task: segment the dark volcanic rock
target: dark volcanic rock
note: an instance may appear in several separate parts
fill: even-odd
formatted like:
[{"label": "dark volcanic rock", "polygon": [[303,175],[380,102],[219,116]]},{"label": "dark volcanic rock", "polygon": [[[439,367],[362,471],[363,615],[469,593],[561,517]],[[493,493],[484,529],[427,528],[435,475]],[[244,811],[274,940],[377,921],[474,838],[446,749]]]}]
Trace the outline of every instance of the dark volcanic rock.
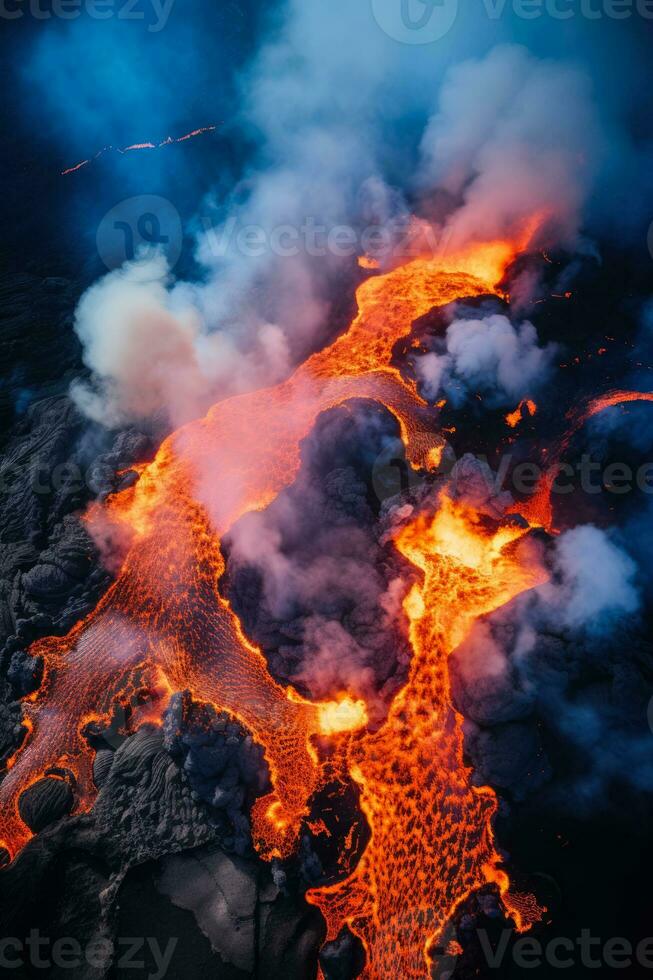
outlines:
[{"label": "dark volcanic rock", "polygon": [[43,669],[43,662],[41,658],[30,656],[23,651],[17,651],[12,655],[7,674],[7,678],[10,683],[17,698],[21,698],[34,691],[40,685]]},{"label": "dark volcanic rock", "polygon": [[326,980],[351,980],[359,975],[365,965],[365,954],[361,942],[345,927],[334,941],[326,943],[319,956],[320,964]]},{"label": "dark volcanic rock", "polygon": [[67,780],[57,777],[47,776],[32,784],[22,795],[19,801],[19,812],[22,819],[33,832],[37,833],[46,827],[68,815],[72,810],[74,802],[74,796],[71,788]]},{"label": "dark volcanic rock", "polygon": [[324,929],[319,912],[299,899],[284,895],[275,883],[268,867],[255,860],[226,855],[213,846],[196,853],[173,855],[162,862],[157,888],[177,906],[192,912],[198,926],[225,967],[241,971],[243,976],[272,980],[301,979],[314,976],[314,966]]},{"label": "dark volcanic rock", "polygon": [[101,788],[107,778],[113,763],[113,751],[109,749],[99,749],[96,753],[93,765],[93,776],[94,782],[97,788]]},{"label": "dark volcanic rock", "polygon": [[173,696],[165,716],[163,733],[164,745],[182,767],[196,798],[211,807],[212,820],[223,829],[221,839],[224,847],[241,855],[252,849],[248,813],[254,799],[269,789],[268,774],[262,747],[226,714],[219,714],[207,706],[193,704],[187,694],[178,694]]},{"label": "dark volcanic rock", "polygon": [[346,689],[365,699],[374,722],[384,717],[388,702],[405,677],[410,654],[401,619],[402,584],[412,573],[390,542],[381,543],[377,521],[379,503],[369,477],[394,427],[380,410],[357,407],[355,412],[326,412],[304,444],[302,467],[294,484],[280,494],[264,513],[246,515],[232,530],[224,543],[229,556],[223,586],[247,632],[264,649],[272,674],[283,683],[291,683],[314,700],[331,695],[334,690]]}]

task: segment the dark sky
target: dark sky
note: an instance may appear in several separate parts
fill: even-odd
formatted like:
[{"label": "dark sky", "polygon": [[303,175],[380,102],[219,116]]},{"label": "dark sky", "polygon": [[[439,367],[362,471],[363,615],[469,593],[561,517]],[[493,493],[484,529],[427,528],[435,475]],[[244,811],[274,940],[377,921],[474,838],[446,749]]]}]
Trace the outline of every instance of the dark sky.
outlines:
[{"label": "dark sky", "polygon": [[[122,16],[125,0],[115,0],[113,17],[98,21],[84,12],[72,20],[30,14],[27,0],[7,0],[7,10],[13,2],[24,16],[0,24],[0,69],[4,92],[0,113],[3,132],[1,217],[3,229],[2,260],[7,268],[19,270],[45,261],[55,273],[95,259],[95,234],[104,214],[118,202],[137,194],[156,194],[171,199],[186,224],[197,211],[203,196],[213,187],[229,188],[235,182],[251,149],[236,122],[241,101],[235,78],[267,33],[281,6],[253,0],[173,0],[168,18],[155,12],[157,0],[138,0],[133,11],[143,19],[129,20]],[[634,15],[626,21],[584,19],[527,21],[505,15],[498,30],[481,11],[482,0],[470,0],[452,38],[437,56],[451,62],[472,52],[480,54],[499,39],[524,42],[539,55],[577,59],[588,67],[599,99],[638,145],[638,154],[623,160],[623,173],[612,187],[623,188],[624,204],[618,208],[617,238],[633,220],[632,210],[653,216],[653,138],[650,127],[653,116],[653,22]],[[210,123],[218,126],[217,134],[151,154],[108,155],[88,170],[62,179],[59,171],[109,144],[119,145],[174,136]],[[28,0],[36,10],[48,12],[49,0]]]}]

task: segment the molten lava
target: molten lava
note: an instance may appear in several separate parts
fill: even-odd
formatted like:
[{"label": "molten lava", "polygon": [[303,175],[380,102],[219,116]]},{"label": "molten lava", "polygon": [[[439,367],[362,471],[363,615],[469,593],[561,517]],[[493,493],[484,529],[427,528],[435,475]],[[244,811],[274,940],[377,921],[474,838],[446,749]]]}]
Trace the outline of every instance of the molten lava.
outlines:
[{"label": "molten lava", "polygon": [[515,428],[524,417],[527,413],[531,418],[537,413],[537,405],[532,399],[523,399],[514,411],[508,413],[505,417],[506,424],[511,428]]},{"label": "molten lava", "polygon": [[365,703],[359,699],[354,700],[350,696],[346,695],[338,700],[324,703],[318,706],[319,730],[322,735],[331,735],[363,728],[367,725],[368,721],[367,709]]},{"label": "molten lava", "polygon": [[264,748],[273,791],[257,801],[252,811],[253,840],[263,858],[291,854],[312,796],[325,780],[316,738],[330,737],[361,791],[361,805],[372,833],[366,851],[346,882],[312,892],[311,900],[323,910],[332,937],[346,921],[366,946],[368,977],[427,977],[429,949],[460,902],[481,884],[495,882],[520,928],[524,903],[508,898],[508,876],[500,869],[490,824],[497,804],[492,790],[474,788],[462,756],[461,720],[450,707],[446,657],[480,617],[544,580],[540,568],[521,554],[526,532],[512,525],[489,527],[478,515],[446,496],[435,515],[419,518],[397,534],[395,545],[423,576],[404,601],[413,653],[408,681],[392,703],[386,723],[373,734],[365,732],[366,707],[340,691],[324,704],[312,703],[273,680],[262,652],[248,640],[219,585],[225,567],[219,541],[243,514],[266,507],[297,477],[301,444],[321,412],[358,397],[382,403],[398,421],[408,459],[415,468],[436,466],[445,441],[433,431],[421,397],[390,363],[395,342],[409,334],[412,322],[436,307],[491,291],[522,243],[498,242],[469,248],[463,254],[415,260],[386,274],[369,276],[357,290],[358,314],[346,332],[327,348],[313,355],[279,386],[226,399],[166,439],[152,463],[142,468],[138,482],[90,514],[89,521],[109,518],[129,533],[131,544],[115,582],[90,615],[65,636],[36,642],[30,652],[44,659],[44,681],[37,695],[24,702],[27,733],[0,786],[0,837],[13,857],[32,836],[17,811],[21,793],[51,768],[74,772],[80,809],[92,806],[91,754],[83,731],[90,721],[108,722],[112,705],[146,676],[161,690],[190,690],[195,697],[235,716]]},{"label": "molten lava", "polygon": [[[366,978],[429,977],[429,947],[438,942],[453,911],[471,892],[492,880],[506,893],[507,880],[501,871],[490,825],[497,803],[492,790],[474,788],[463,760],[462,720],[451,708],[447,663],[448,654],[461,642],[477,618],[503,605],[519,594],[547,580],[538,564],[520,557],[518,543],[528,532],[517,526],[486,528],[474,512],[445,495],[435,516],[422,516],[397,533],[394,544],[422,572],[422,583],[415,585],[404,600],[414,654],[408,680],[393,702],[387,720],[378,732],[350,741],[348,761],[351,774],[362,790],[360,804],[369,824],[372,837],[354,872],[342,882],[309,893],[309,900],[319,906],[327,921],[329,939],[335,938],[345,923],[362,939],[366,953]],[[523,925],[518,903],[506,900],[519,928]]]}]

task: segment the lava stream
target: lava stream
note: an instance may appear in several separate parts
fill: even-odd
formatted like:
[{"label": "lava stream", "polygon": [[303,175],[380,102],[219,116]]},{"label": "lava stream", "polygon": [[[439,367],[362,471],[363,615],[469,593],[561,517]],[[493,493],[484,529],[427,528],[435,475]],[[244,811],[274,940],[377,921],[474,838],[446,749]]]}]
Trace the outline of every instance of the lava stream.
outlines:
[{"label": "lava stream", "polygon": [[[518,544],[528,531],[514,525],[487,530],[469,509],[445,495],[435,516],[422,516],[399,532],[394,540],[399,551],[422,571],[423,579],[407,596],[403,605],[410,621],[410,637],[414,654],[407,683],[396,697],[383,728],[349,744],[349,768],[361,791],[361,806],[371,830],[370,841],[354,872],[341,883],[309,892],[309,900],[320,907],[327,921],[329,939],[334,939],[345,924],[362,939],[366,953],[365,978],[422,978],[430,976],[429,947],[438,941],[454,910],[471,892],[493,880],[504,893],[507,882],[499,867],[491,826],[497,800],[490,788],[475,789],[463,761],[462,719],[451,709],[447,659],[479,617],[503,605],[520,593],[546,581],[546,573],[528,552],[520,556]],[[523,926],[519,909],[504,896],[518,927]]]},{"label": "lava stream", "polygon": [[[390,364],[394,344],[409,333],[413,321],[438,306],[491,291],[520,245],[497,241],[448,257],[417,259],[386,274],[369,277],[357,290],[358,314],[346,332],[327,348],[311,357],[283,384],[218,402],[205,416],[170,435],[134,486],[92,511],[89,521],[109,519],[127,529],[132,541],[116,581],[92,613],[65,637],[36,642],[30,652],[45,659],[45,683],[28,705],[29,732],[0,786],[0,836],[13,857],[32,835],[19,817],[18,800],[25,788],[51,768],[68,768],[77,778],[80,807],[92,805],[91,756],[82,732],[89,719],[107,719],[112,703],[128,690],[137,671],[154,674],[171,690],[190,689],[194,697],[238,717],[265,749],[273,791],[255,804],[252,815],[254,843],[263,857],[290,855],[311,797],[324,777],[312,737],[360,727],[366,718],[360,704],[311,703],[272,679],[262,652],[249,642],[218,584],[225,567],[219,541],[244,513],[268,506],[295,478],[300,465],[300,445],[320,413],[357,397],[381,402],[396,417],[411,465],[426,468],[439,458],[444,440],[432,431],[417,391]],[[520,565],[514,551],[523,532],[507,527],[488,532],[469,514],[446,502],[430,524],[416,524],[397,537],[397,548],[421,569],[424,581],[405,599],[414,654],[408,682],[393,703],[386,724],[374,735],[353,737],[349,770],[362,787],[362,803],[373,837],[348,886],[312,893],[333,931],[348,920],[368,948],[368,976],[425,976],[427,967],[427,946],[466,895],[480,884],[495,880],[505,897],[507,878],[499,869],[490,826],[496,803],[492,791],[473,789],[463,761],[460,723],[449,707],[446,656],[476,618],[539,581],[539,570]],[[469,550],[461,556],[455,542],[463,531]]]},{"label": "lava stream", "polygon": [[83,160],[61,171],[59,175],[64,176],[77,172],[107,152],[114,151],[121,155],[134,151],[150,149],[158,149],[164,146],[187,141],[217,129],[217,125],[209,125],[195,129],[178,137],[169,136],[163,140],[155,143],[150,141],[132,144],[124,147],[105,146],[89,158]]}]

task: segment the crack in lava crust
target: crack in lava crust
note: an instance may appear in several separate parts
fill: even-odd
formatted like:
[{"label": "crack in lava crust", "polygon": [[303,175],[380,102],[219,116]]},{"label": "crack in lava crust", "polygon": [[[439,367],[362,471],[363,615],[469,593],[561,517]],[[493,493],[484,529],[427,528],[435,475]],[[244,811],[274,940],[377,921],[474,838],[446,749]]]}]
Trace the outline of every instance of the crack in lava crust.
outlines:
[{"label": "crack in lava crust", "polygon": [[[346,332],[329,347],[311,357],[282,385],[218,402],[206,416],[171,435],[134,485],[88,516],[125,525],[132,542],[117,579],[93,612],[66,636],[37,642],[30,651],[45,658],[44,685],[24,707],[29,731],[0,786],[0,837],[13,857],[32,835],[18,814],[18,800],[25,788],[53,767],[66,767],[76,775],[80,809],[92,806],[91,754],[82,733],[90,719],[107,719],[112,706],[145,670],[171,690],[190,689],[193,696],[239,718],[264,748],[271,775],[272,793],[256,802],[252,815],[254,841],[263,858],[291,854],[309,800],[323,778],[312,736],[322,733],[322,707],[279,685],[270,675],[262,652],[245,638],[238,620],[217,586],[225,566],[219,540],[245,512],[264,508],[295,479],[300,463],[300,444],[321,412],[357,397],[381,402],[397,418],[411,464],[426,469],[444,443],[428,426],[418,394],[390,364],[394,343],[409,333],[413,320],[453,300],[491,292],[519,246],[499,241],[444,258],[417,259],[393,271],[367,279],[357,290],[358,314]],[[407,686],[395,699],[386,725],[374,735],[349,738],[351,774],[363,785],[362,804],[372,831],[372,841],[348,885],[314,892],[311,899],[325,911],[331,935],[340,921],[349,921],[367,946],[369,976],[425,976],[425,948],[465,895],[490,879],[507,892],[507,878],[498,870],[490,823],[496,805],[492,791],[472,789],[463,761],[460,722],[449,710],[445,655],[476,617],[534,583],[532,573],[517,573],[503,552],[513,541],[477,534],[485,555],[476,567],[445,551],[431,558],[406,538],[396,544],[424,573],[424,585],[407,597],[414,657]],[[467,607],[455,601],[461,582],[467,582]],[[461,526],[470,529],[472,517],[465,514]],[[510,587],[503,581],[510,563]],[[452,593],[442,605],[442,590]]]}]

